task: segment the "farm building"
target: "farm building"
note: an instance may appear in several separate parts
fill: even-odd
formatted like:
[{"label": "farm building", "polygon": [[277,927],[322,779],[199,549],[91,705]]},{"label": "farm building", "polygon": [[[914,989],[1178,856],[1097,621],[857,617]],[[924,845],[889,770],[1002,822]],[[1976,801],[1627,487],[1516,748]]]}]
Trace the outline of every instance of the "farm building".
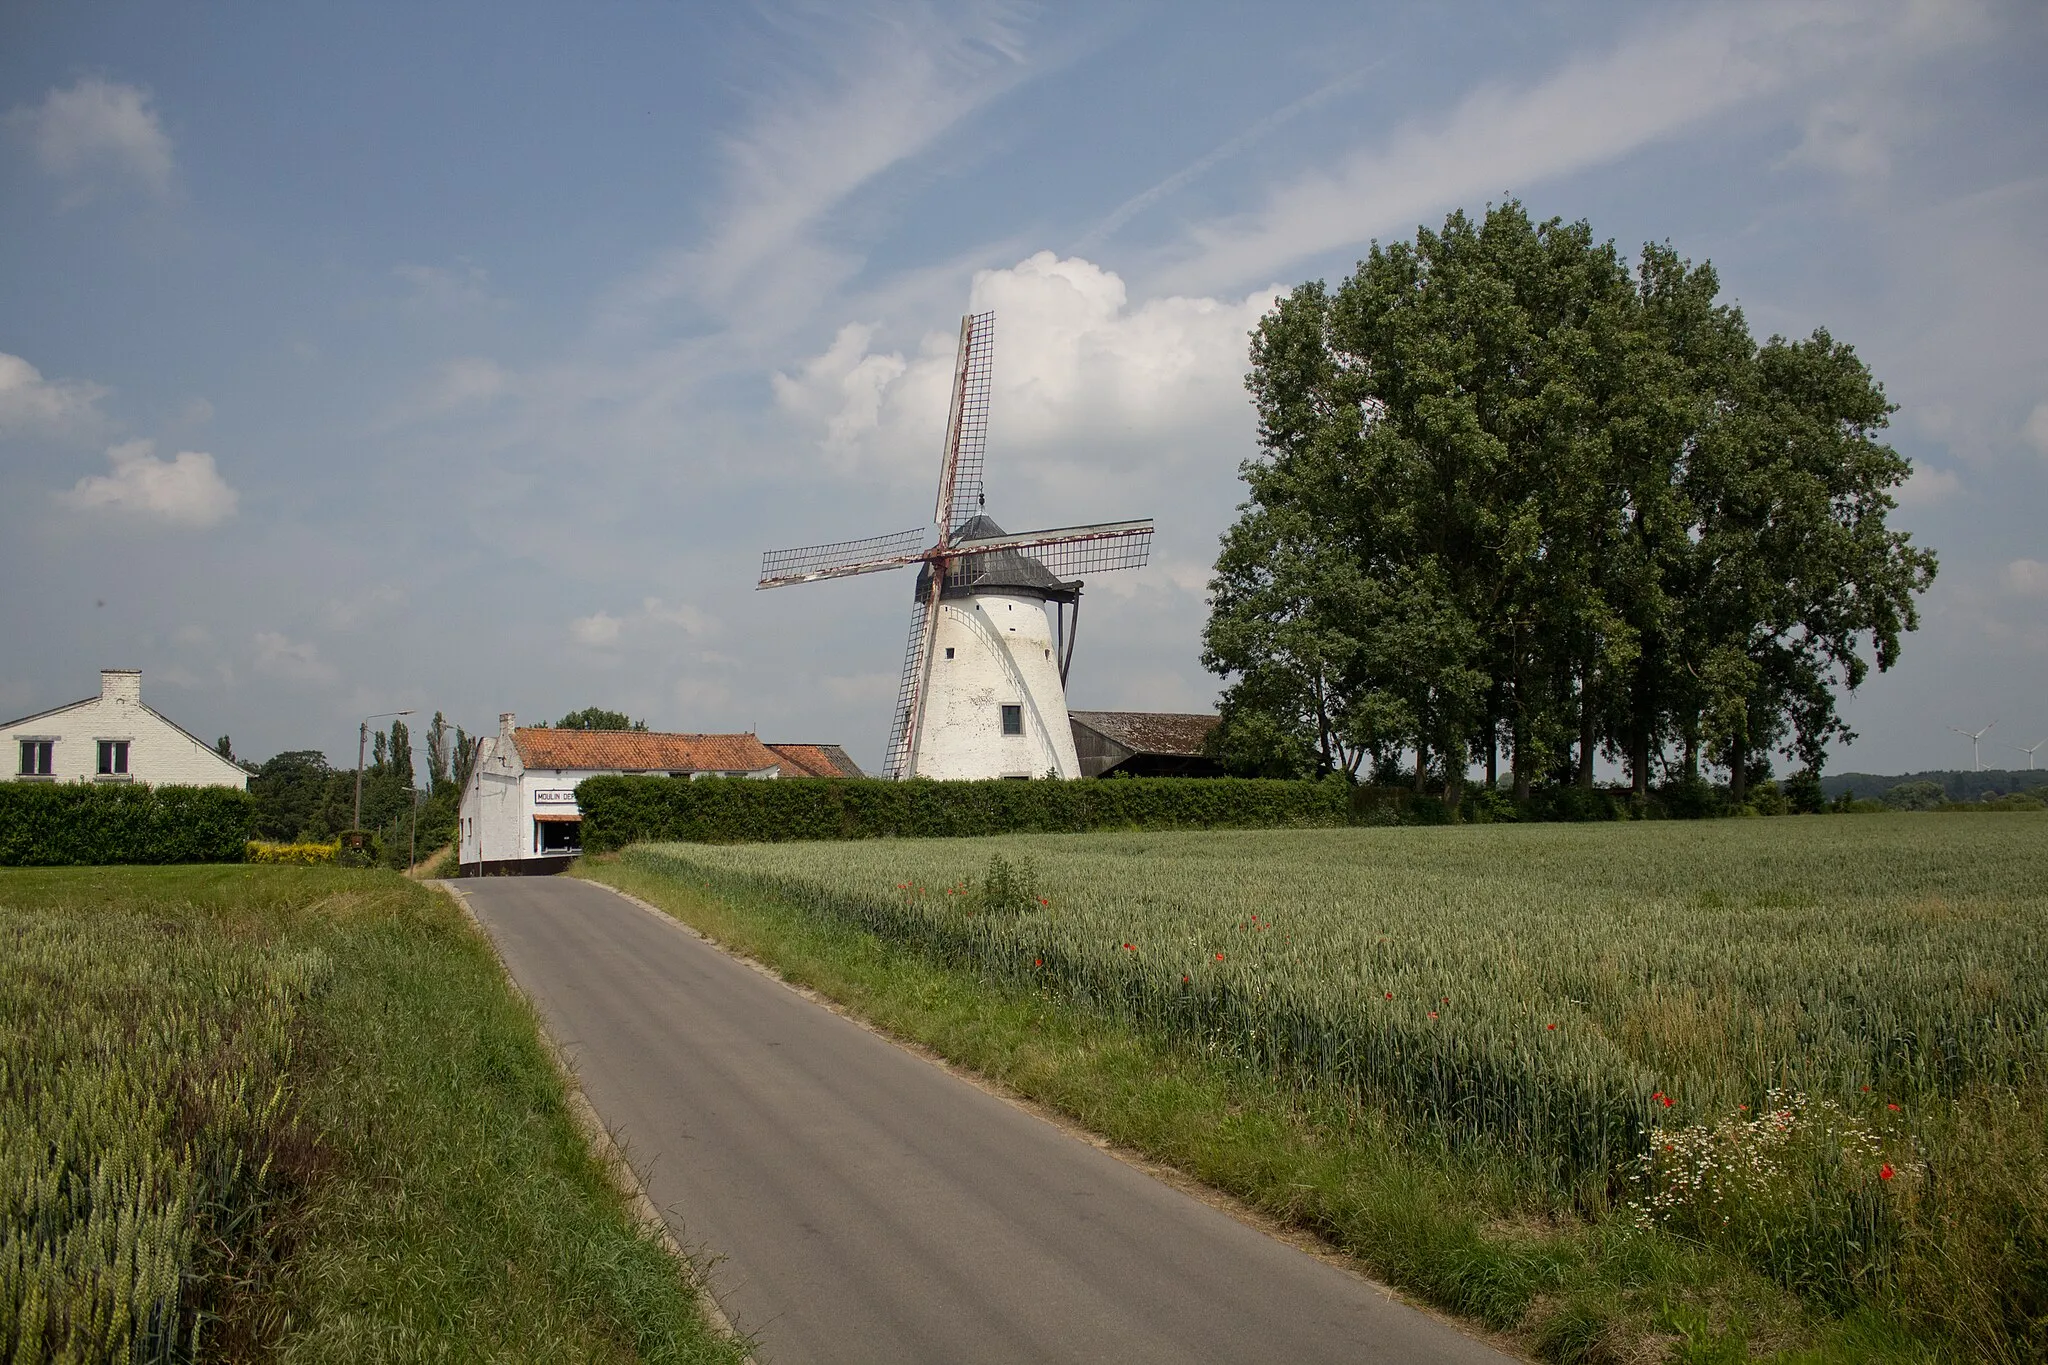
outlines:
[{"label": "farm building", "polygon": [[247,773],[212,747],[141,701],[141,670],[104,669],[99,694],[0,725],[0,742],[15,761],[14,780],[30,782],[140,783],[155,786],[228,786],[247,789]]},{"label": "farm building", "polygon": [[514,713],[503,713],[498,736],[482,739],[459,805],[458,858],[464,875],[559,871],[581,852],[581,817],[574,789],[585,778],[603,775],[659,775],[688,780],[716,776],[760,779],[862,776],[859,769],[837,744],[763,744],[755,735],[579,730],[516,726]]},{"label": "farm building", "polygon": [[1133,776],[1219,776],[1222,768],[1204,752],[1204,744],[1220,720],[1213,714],[1074,711],[1068,712],[1082,777]]}]

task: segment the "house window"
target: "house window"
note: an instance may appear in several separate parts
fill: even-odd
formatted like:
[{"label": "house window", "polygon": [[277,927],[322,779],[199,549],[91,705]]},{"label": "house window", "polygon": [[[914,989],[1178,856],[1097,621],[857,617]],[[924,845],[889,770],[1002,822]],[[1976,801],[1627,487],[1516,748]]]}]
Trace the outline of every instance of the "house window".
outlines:
[{"label": "house window", "polygon": [[23,776],[47,776],[53,773],[54,740],[21,740],[20,745],[20,755],[19,774]]},{"label": "house window", "polygon": [[1005,704],[1001,706],[1002,730],[1003,735],[1023,735],[1023,726],[1022,709],[1020,704]]},{"label": "house window", "polygon": [[98,773],[103,776],[129,775],[129,741],[125,740],[99,740],[98,745]]}]

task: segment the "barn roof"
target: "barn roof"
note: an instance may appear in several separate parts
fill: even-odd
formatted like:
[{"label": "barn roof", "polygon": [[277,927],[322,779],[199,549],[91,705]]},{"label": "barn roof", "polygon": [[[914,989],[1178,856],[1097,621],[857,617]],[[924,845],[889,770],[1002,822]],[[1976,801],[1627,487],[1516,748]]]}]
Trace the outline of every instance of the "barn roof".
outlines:
[{"label": "barn roof", "polygon": [[1183,755],[1193,756],[1202,753],[1204,743],[1221,718],[1212,714],[1077,711],[1070,709],[1069,718],[1136,753]]},{"label": "barn roof", "polygon": [[514,730],[514,739],[524,766],[538,769],[637,772],[756,772],[781,765],[782,760],[753,734],[690,734],[635,731],[570,730],[541,727],[521,727]]},{"label": "barn roof", "polygon": [[839,745],[827,744],[772,743],[766,746],[784,760],[783,773],[785,777],[805,776],[816,777],[861,777],[865,775]]}]

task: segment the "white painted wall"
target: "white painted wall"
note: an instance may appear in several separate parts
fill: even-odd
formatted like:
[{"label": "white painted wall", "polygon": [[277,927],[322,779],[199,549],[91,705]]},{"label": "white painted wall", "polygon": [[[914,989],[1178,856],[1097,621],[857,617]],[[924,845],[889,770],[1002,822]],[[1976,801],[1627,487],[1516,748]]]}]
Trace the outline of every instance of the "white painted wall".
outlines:
[{"label": "white painted wall", "polygon": [[532,857],[531,803],[524,780],[525,769],[512,736],[514,716],[505,712],[498,736],[484,741],[459,804],[458,858],[463,864]]},{"label": "white painted wall", "polygon": [[[974,779],[1045,776],[1049,771],[1069,780],[1080,776],[1050,623],[1043,602],[1036,597],[988,594],[942,600],[936,625],[929,684],[912,763],[913,775],[938,779]],[[1004,736],[1000,709],[1005,703],[1023,706],[1023,735]]]},{"label": "white painted wall", "polygon": [[[151,785],[229,786],[246,789],[248,774],[204,743],[144,706],[141,700],[141,673],[136,670],[104,670],[101,695],[0,729],[0,778],[37,781],[133,782]],[[50,778],[20,776],[20,740],[54,740]],[[99,740],[126,740],[129,744],[129,772],[125,778],[101,776],[97,771]]]}]

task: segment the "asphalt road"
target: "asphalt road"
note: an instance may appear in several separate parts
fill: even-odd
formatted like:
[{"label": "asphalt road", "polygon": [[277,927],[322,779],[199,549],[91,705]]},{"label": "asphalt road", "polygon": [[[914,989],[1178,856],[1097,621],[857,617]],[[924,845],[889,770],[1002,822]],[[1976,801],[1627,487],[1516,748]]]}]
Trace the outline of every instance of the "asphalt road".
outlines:
[{"label": "asphalt road", "polygon": [[456,882],[578,1072],[588,1097],[684,1244],[724,1256],[712,1284],[729,1317],[758,1340],[762,1365],[814,1362],[1195,1361],[1499,1362],[1508,1358],[1363,1280],[1252,1228],[823,1008],[668,921],[588,881],[535,877]]}]

